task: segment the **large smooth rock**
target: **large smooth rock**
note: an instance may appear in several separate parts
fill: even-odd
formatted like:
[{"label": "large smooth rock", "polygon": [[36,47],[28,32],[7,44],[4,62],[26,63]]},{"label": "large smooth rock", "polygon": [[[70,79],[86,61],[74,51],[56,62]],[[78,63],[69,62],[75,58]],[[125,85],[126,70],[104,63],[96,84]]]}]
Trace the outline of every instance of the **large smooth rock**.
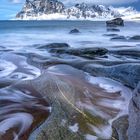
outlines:
[{"label": "large smooth rock", "polygon": [[127,41],[127,38],[124,36],[118,36],[120,35],[113,37],[110,39],[113,41]]},{"label": "large smooth rock", "polygon": [[130,57],[140,59],[140,50],[133,48],[135,49],[128,49],[130,46],[121,46],[123,47],[127,47],[127,49],[118,50],[109,51],[113,54],[116,54],[122,56],[130,56],[128,57],[132,56]]},{"label": "large smooth rock", "polygon": [[77,49],[73,48],[57,48],[55,49],[51,49],[50,52],[53,53],[62,54],[66,54],[78,56],[87,58],[91,59],[95,57],[95,56],[99,56],[104,55],[108,52],[108,50],[104,48],[75,48]]},{"label": "large smooth rock", "polygon": [[129,108],[129,122],[128,135],[128,139],[131,140],[140,140],[140,81],[137,87],[134,91],[133,96],[130,103]]},{"label": "large smooth rock", "polygon": [[115,19],[107,21],[106,20],[106,25],[109,26],[124,26],[124,22],[122,18],[115,18]]},{"label": "large smooth rock", "polygon": [[62,48],[69,48],[70,47],[69,44],[65,43],[52,43],[38,47],[41,49],[49,49]]},{"label": "large smooth rock", "polygon": [[121,64],[113,66],[100,66],[92,64],[88,64],[83,67],[84,70],[92,74],[92,75],[101,76],[109,77],[119,81],[130,87],[135,88],[140,80],[140,64],[134,63],[136,64],[130,63],[126,63],[128,64]]}]

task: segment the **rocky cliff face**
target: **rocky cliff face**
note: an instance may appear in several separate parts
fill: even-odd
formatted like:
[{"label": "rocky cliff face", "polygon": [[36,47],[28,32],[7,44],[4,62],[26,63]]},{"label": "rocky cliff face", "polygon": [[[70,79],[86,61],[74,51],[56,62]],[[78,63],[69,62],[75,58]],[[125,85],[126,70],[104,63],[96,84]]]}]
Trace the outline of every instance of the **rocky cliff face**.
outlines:
[{"label": "rocky cliff face", "polygon": [[[62,15],[64,19],[73,19],[71,18],[78,19],[86,19],[101,18],[99,19],[106,18],[113,18],[120,17],[125,15],[125,12],[121,13],[118,9],[112,7],[108,7],[101,5],[88,5],[85,3],[77,4],[71,7],[66,8],[62,2],[55,0],[26,0],[26,1],[21,11],[17,14],[16,18],[21,19],[42,19],[42,16],[44,19],[48,19],[48,14],[49,16],[52,14],[57,14],[57,17],[55,16],[57,18],[62,17]],[[130,15],[130,10],[129,13]]]},{"label": "rocky cliff face", "polygon": [[94,5],[90,6],[84,3],[80,4],[76,4],[75,6],[65,9],[63,13],[67,15],[68,17],[69,18],[73,16],[77,18],[91,18],[102,17],[106,18],[104,17],[119,17],[121,16],[119,12],[113,10],[108,7],[106,7],[102,5]]}]

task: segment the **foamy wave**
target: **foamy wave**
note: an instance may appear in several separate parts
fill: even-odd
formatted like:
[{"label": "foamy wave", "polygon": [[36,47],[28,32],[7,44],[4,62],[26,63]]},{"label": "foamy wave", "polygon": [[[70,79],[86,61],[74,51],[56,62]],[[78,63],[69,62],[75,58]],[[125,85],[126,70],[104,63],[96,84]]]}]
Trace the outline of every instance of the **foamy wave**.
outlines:
[{"label": "foamy wave", "polygon": [[16,68],[18,67],[11,62],[4,60],[0,59],[0,78],[2,78],[9,75],[13,72],[14,72],[14,70],[18,69]]}]

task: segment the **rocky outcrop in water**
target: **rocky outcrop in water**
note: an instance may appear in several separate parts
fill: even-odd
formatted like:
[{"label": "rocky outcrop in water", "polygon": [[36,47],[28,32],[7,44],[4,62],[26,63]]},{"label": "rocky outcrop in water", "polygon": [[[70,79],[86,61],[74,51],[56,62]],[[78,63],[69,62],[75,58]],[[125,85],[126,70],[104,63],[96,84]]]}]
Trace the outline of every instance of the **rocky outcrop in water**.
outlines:
[{"label": "rocky outcrop in water", "polygon": [[109,26],[124,26],[124,22],[122,18],[115,18],[115,19],[107,21],[106,20],[106,25]]},{"label": "rocky outcrop in water", "polygon": [[73,48],[69,47],[69,45],[61,43],[56,43],[54,44],[50,44],[43,46],[42,46],[38,48],[42,48],[46,49],[50,52],[58,55],[65,54],[77,56],[87,58],[92,59],[96,56],[101,56],[105,55],[108,51],[107,49],[103,48]]},{"label": "rocky outcrop in water", "polygon": [[75,28],[76,29],[72,29],[69,33],[71,34],[80,33],[80,31],[79,30]]}]

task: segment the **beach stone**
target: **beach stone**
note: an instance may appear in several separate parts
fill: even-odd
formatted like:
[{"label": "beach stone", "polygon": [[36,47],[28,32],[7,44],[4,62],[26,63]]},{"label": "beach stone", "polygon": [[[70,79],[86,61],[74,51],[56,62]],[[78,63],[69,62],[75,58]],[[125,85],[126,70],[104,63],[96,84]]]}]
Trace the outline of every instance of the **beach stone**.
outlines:
[{"label": "beach stone", "polygon": [[113,37],[118,36],[118,34],[104,34],[104,36]]},{"label": "beach stone", "polygon": [[91,57],[91,59],[95,57],[96,56],[100,56],[104,55],[109,51],[107,49],[103,48],[75,48],[77,49],[73,48],[67,48],[69,49],[65,48],[67,49],[63,48],[62,49],[56,48],[58,49],[54,49],[50,50],[51,53],[64,54],[66,54],[78,56],[88,58],[90,59]]},{"label": "beach stone", "polygon": [[109,26],[124,26],[124,22],[122,18],[115,18],[115,19],[107,21],[106,20],[106,25]]},{"label": "beach stone", "polygon": [[140,138],[140,82],[139,82],[136,88],[133,93],[133,96],[130,102],[129,109],[129,121],[128,136],[129,140],[139,140]]},{"label": "beach stone", "polygon": [[76,29],[72,29],[69,33],[71,34],[80,33],[80,31],[79,30],[75,28]]},{"label": "beach stone", "polygon": [[61,48],[69,48],[70,47],[69,44],[65,43],[52,43],[38,47],[41,49],[45,48],[48,49]]}]

